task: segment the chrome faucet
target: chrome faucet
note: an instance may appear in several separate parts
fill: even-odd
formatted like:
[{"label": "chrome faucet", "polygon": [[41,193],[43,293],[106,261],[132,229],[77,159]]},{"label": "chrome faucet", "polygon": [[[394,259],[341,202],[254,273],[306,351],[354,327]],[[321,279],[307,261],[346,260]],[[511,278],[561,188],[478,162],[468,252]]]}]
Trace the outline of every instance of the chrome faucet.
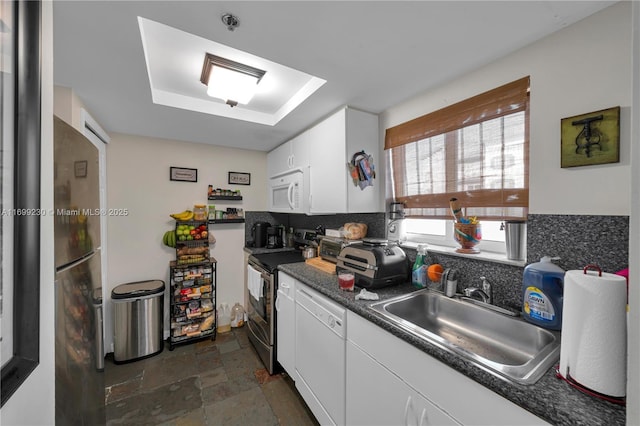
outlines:
[{"label": "chrome faucet", "polygon": [[476,297],[473,296],[479,296],[484,303],[490,303],[489,300],[490,300],[489,295],[486,294],[482,289],[475,287],[464,288],[464,294],[466,297],[475,299]]},{"label": "chrome faucet", "polygon": [[487,281],[486,277],[482,276],[480,278],[482,281],[482,289],[485,294],[488,295],[490,304],[493,304],[494,302],[493,288],[491,284]]},{"label": "chrome faucet", "polygon": [[484,276],[480,277],[482,281],[482,288],[474,287],[466,288],[464,291],[465,296],[472,298],[477,295],[481,298],[484,303],[493,304],[493,290],[492,286]]}]

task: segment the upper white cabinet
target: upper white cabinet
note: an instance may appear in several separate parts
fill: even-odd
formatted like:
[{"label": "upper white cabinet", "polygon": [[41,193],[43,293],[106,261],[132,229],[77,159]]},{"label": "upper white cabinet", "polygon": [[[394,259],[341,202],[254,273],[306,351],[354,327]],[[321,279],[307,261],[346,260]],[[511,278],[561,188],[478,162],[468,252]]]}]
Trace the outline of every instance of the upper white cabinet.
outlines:
[{"label": "upper white cabinet", "polygon": [[[377,115],[348,108],[343,108],[307,131],[275,149],[268,154],[268,175],[273,176],[293,168],[309,166],[309,184],[304,190],[308,206],[307,214],[366,213],[382,211],[381,200],[382,189],[381,172],[377,168],[381,163],[379,143],[378,119]],[[373,157],[377,177],[373,181],[373,185],[362,189],[354,184],[349,172],[348,164],[356,153],[364,151]]]},{"label": "upper white cabinet", "polygon": [[306,141],[308,136],[304,133],[282,144],[269,152],[267,157],[268,163],[267,167],[268,177],[272,177],[296,168],[302,168],[309,165],[309,145]]},{"label": "upper white cabinet", "polygon": [[348,108],[339,111],[309,130],[313,156],[309,157],[310,171],[310,191],[309,206],[310,214],[355,213],[377,212],[381,210],[379,205],[381,184],[379,178],[374,179],[374,185],[362,189],[354,184],[349,172],[348,164],[356,152],[364,151],[373,157],[375,166],[379,166],[378,154],[379,150],[378,119],[376,115]]}]

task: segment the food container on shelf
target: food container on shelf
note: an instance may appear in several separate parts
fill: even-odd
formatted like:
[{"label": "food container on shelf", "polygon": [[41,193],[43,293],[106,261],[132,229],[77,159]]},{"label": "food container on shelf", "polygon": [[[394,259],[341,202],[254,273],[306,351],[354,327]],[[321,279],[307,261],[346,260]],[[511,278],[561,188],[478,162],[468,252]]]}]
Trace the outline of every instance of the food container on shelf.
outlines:
[{"label": "food container on shelf", "polygon": [[196,221],[206,221],[208,216],[207,213],[206,205],[202,204],[198,204],[194,205],[194,215],[193,219]]}]

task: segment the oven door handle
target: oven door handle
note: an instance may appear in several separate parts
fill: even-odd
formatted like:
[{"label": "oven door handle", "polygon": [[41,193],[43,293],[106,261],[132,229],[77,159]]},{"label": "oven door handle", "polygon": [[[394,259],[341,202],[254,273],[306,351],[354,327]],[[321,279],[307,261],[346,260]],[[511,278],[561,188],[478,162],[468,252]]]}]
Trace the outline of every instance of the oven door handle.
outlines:
[{"label": "oven door handle", "polygon": [[255,263],[250,262],[249,265],[252,269],[261,274],[261,277],[265,280],[270,281],[271,279],[271,274],[254,264]]}]

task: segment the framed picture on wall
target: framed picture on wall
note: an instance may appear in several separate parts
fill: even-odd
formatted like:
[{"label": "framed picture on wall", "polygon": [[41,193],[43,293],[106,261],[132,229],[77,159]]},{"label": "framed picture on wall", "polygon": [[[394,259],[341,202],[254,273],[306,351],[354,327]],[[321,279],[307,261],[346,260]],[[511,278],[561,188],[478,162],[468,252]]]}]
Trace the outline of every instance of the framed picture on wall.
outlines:
[{"label": "framed picture on wall", "polygon": [[170,167],[170,181],[197,182],[197,169],[189,168],[174,167]]},{"label": "framed picture on wall", "polygon": [[561,120],[561,167],[563,168],[613,163],[620,162],[619,146],[620,142],[620,106],[565,118]]},{"label": "framed picture on wall", "polygon": [[251,177],[250,173],[240,172],[228,172],[228,183],[230,184],[243,185],[250,185]]}]

